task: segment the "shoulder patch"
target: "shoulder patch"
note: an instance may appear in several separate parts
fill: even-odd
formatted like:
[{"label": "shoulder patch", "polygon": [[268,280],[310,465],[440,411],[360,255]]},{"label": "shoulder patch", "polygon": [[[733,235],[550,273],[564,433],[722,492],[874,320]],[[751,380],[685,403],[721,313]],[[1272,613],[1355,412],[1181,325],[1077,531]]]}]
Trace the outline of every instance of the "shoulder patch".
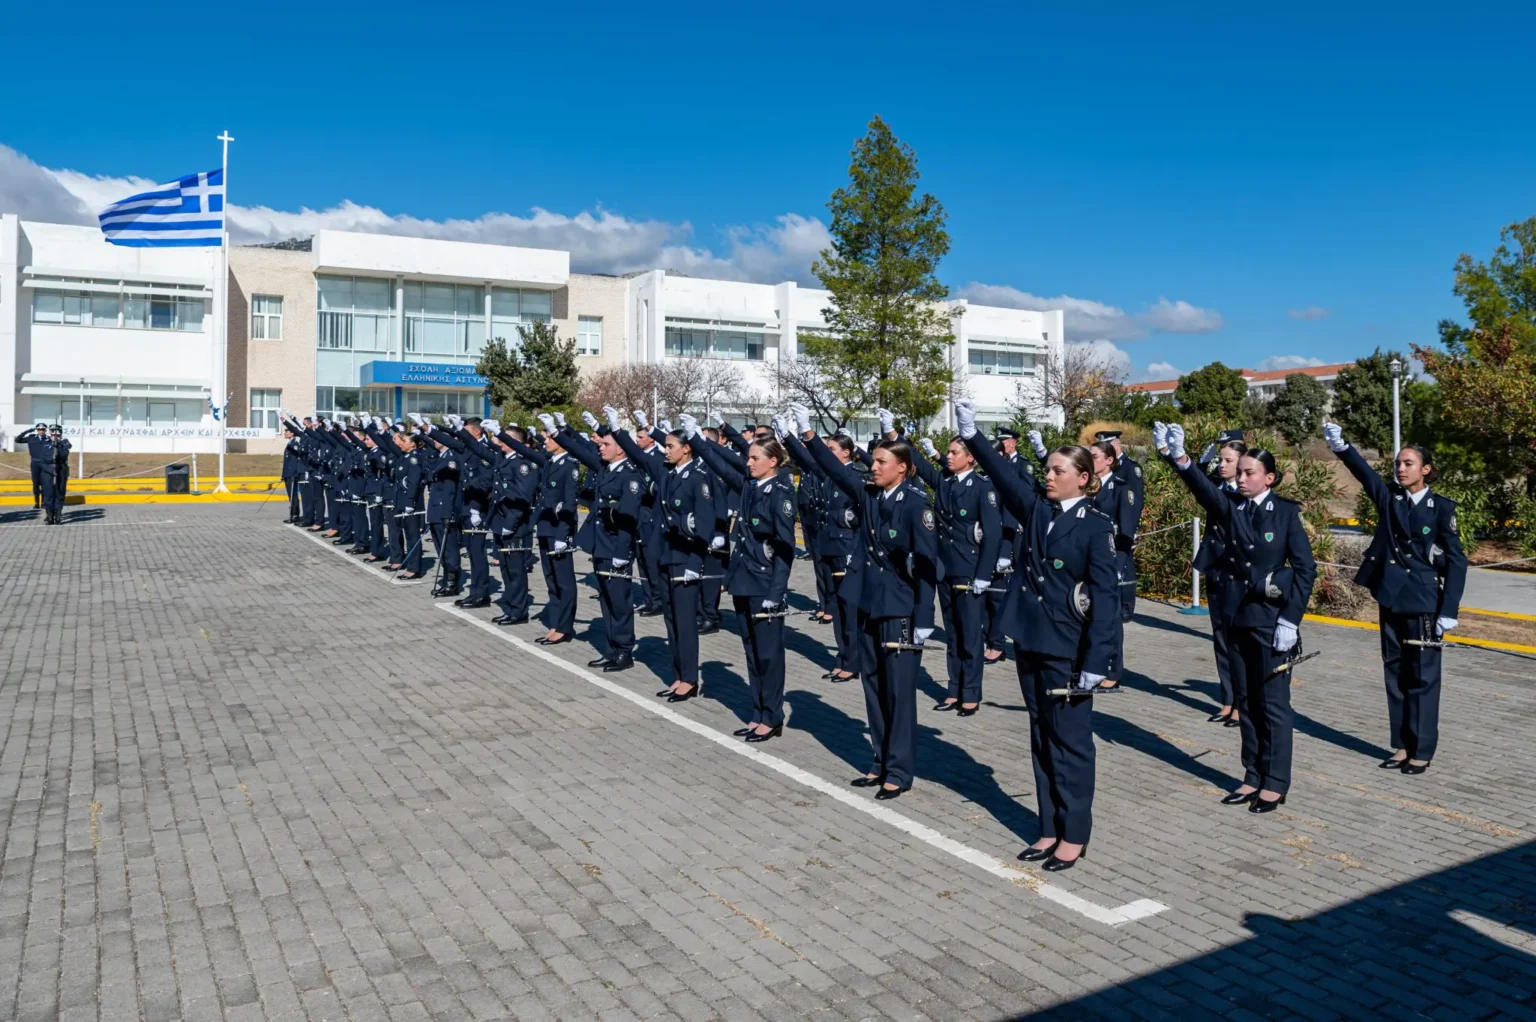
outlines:
[{"label": "shoulder patch", "polygon": [[631,480],[628,485],[629,491],[633,494],[639,492],[639,483],[635,480]]},{"label": "shoulder patch", "polygon": [[410,456],[410,464],[417,464],[418,460],[416,456]]},{"label": "shoulder patch", "polygon": [[1134,505],[1135,503],[1135,494],[1134,490],[1127,490],[1127,500],[1129,504]]},{"label": "shoulder patch", "polygon": [[579,470],[573,467],[571,471],[571,476],[572,480],[578,479],[579,475]]},{"label": "shoulder patch", "polygon": [[520,464],[518,467],[519,474],[525,475],[531,470],[527,464]]},{"label": "shoulder patch", "polygon": [[711,493],[709,485],[707,481],[701,480],[700,486],[701,496],[706,499],[711,498]]},{"label": "shoulder patch", "polygon": [[997,504],[997,499],[995,490],[989,489],[986,494],[986,498],[989,505],[995,507]]},{"label": "shoulder patch", "polygon": [[903,500],[905,495],[905,490],[898,490],[894,499],[899,502]]},{"label": "shoulder patch", "polygon": [[794,506],[792,501],[786,499],[781,501],[781,510],[786,517],[793,518],[794,514]]},{"label": "shoulder patch", "polygon": [[935,527],[935,518],[931,508],[923,508],[921,518],[924,528],[932,532]]}]

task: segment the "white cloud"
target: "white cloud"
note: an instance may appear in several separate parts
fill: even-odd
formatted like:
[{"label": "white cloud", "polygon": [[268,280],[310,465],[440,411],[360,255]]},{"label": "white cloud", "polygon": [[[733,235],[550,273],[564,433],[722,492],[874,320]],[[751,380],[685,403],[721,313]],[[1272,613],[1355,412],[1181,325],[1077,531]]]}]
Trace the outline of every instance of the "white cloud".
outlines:
[{"label": "white cloud", "polygon": [[[570,215],[534,207],[525,216],[493,211],[472,219],[434,220],[401,213],[395,214],[348,200],[326,209],[277,210],[268,206],[229,206],[230,239],[238,244],[258,244],[311,235],[321,229],[329,229],[568,250],[576,271],[618,273],[661,267],[692,275],[763,282],[795,281],[815,285],[809,266],[820,251],[830,245],[830,236],[821,220],[787,212],[770,225],[727,227],[718,250],[696,244],[691,224],[631,218],[602,209]],[[22,218],[66,223],[95,224],[94,211],[157,182],[138,177],[91,176],[72,170],[51,170],[6,147],[0,145],[0,210],[18,213]]]},{"label": "white cloud", "polygon": [[1142,372],[1136,374],[1138,378],[1135,382],[1156,381],[1175,379],[1184,374],[1182,371],[1171,363],[1163,361],[1155,361],[1148,364]]},{"label": "white cloud", "polygon": [[1288,316],[1295,320],[1320,320],[1325,318],[1330,314],[1330,310],[1315,305],[1311,305],[1304,308],[1293,308],[1288,310]]},{"label": "white cloud", "polygon": [[1052,298],[1038,296],[1010,286],[972,282],[957,290],[957,296],[982,304],[1040,311],[1064,310],[1067,340],[1136,340],[1155,333],[1196,334],[1212,332],[1222,328],[1225,321],[1218,311],[1195,306],[1184,300],[1173,301],[1163,298],[1140,313],[1132,314],[1118,307],[1093,300],[1063,295]]},{"label": "white cloud", "polygon": [[1093,362],[1110,370],[1115,377],[1122,380],[1129,376],[1131,368],[1131,358],[1126,352],[1107,340],[1103,339],[1085,342],[1069,342],[1066,346],[1069,350],[1086,352]]},{"label": "white cloud", "polygon": [[1319,366],[1327,364],[1322,359],[1297,355],[1281,355],[1269,357],[1261,361],[1255,368],[1259,371],[1267,371],[1288,370]]}]

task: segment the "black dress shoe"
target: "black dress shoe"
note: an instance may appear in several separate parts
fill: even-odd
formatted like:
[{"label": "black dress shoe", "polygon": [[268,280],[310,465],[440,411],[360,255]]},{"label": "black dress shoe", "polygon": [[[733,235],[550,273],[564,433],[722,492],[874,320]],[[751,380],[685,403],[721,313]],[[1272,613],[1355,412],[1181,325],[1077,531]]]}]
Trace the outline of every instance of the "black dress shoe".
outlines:
[{"label": "black dress shoe", "polygon": [[659,607],[642,607],[637,612],[638,616],[645,617],[652,617],[661,615],[664,611]]},{"label": "black dress shoe", "polygon": [[587,667],[603,667],[610,663],[613,658],[605,655],[591,660],[587,663]]},{"label": "black dress shoe", "polygon": [[525,614],[517,617],[505,615],[497,616],[492,623],[504,626],[523,624],[528,622],[529,616]]},{"label": "black dress shoe", "polygon": [[697,633],[699,636],[717,633],[721,630],[719,624],[711,624],[699,628]]},{"label": "black dress shoe", "polygon": [[860,787],[869,787],[882,784],[883,780],[878,777],[862,776],[854,779],[850,782],[851,786]]},{"label": "black dress shoe", "polygon": [[1388,758],[1377,765],[1381,769],[1403,769],[1408,759],[1405,757],[1400,759]]},{"label": "black dress shoe", "polygon": [[1282,794],[1279,798],[1272,800],[1265,800],[1255,797],[1249,807],[1249,812],[1255,814],[1263,814],[1275,811],[1286,802],[1286,796]]},{"label": "black dress shoe", "polygon": [[332,539],[332,545],[339,546],[346,545],[352,541],[345,539]]},{"label": "black dress shoe", "polygon": [[975,715],[980,707],[971,707],[957,706],[955,713],[959,717],[969,717]]},{"label": "black dress shoe", "polygon": [[1211,715],[1208,718],[1208,722],[1224,722],[1231,716],[1231,710],[1226,711],[1221,711]]},{"label": "black dress shoe", "polygon": [[897,798],[902,794],[910,789],[909,787],[887,788],[882,786],[875,794],[876,800],[893,800]]},{"label": "black dress shoe", "polygon": [[1044,848],[1028,847],[1017,855],[1018,861],[1031,862],[1046,860],[1051,857],[1060,840]]},{"label": "black dress shoe", "polygon": [[[656,697],[669,697],[673,691],[671,688],[662,690],[655,693]],[[739,735],[742,732],[738,732]]]},{"label": "black dress shoe", "polygon": [[937,712],[945,712],[955,710],[958,706],[958,701],[954,702],[940,702],[932,708]]},{"label": "black dress shoe", "polygon": [[561,644],[572,641],[573,636],[568,634],[556,639],[550,639],[546,637],[541,637],[535,640],[537,644],[549,646]]},{"label": "black dress shoe", "polygon": [[1426,772],[1429,767],[1429,763],[1418,765],[1413,764],[1405,761],[1400,772],[1405,775],[1420,775]]},{"label": "black dress shoe", "polygon": [[1241,723],[1240,718],[1229,717],[1223,722],[1223,727],[1230,728],[1240,727]]},{"label": "black dress shoe", "polygon": [[477,598],[467,598],[454,601],[456,606],[466,609],[474,609],[483,608],[489,606],[491,602],[488,597],[481,597]]},{"label": "black dress shoe", "polygon": [[755,733],[747,735],[745,740],[750,743],[758,743],[765,742],[775,737],[781,736],[782,732],[782,726],[779,726],[766,733]]},{"label": "black dress shoe", "polygon": [[734,731],[732,736],[739,737],[745,737],[754,733],[754,726],[748,726]]},{"label": "black dress shoe", "polygon": [[696,684],[689,691],[685,693],[674,691],[667,696],[668,703],[675,703],[689,700],[698,696],[700,689]]},{"label": "black dress shoe", "polygon": [[1234,792],[1230,793],[1221,799],[1221,804],[1226,805],[1238,805],[1245,804],[1254,800],[1257,795],[1257,790],[1245,793]]},{"label": "black dress shoe", "polygon": [[624,656],[613,658],[603,666],[603,672],[616,672],[630,669],[633,665],[633,658],[629,654]]},{"label": "black dress shoe", "polygon": [[1081,860],[1086,857],[1087,848],[1086,843],[1083,849],[1076,858],[1069,860],[1064,860],[1052,855],[1042,864],[1042,869],[1049,872],[1061,872],[1072,869]]}]

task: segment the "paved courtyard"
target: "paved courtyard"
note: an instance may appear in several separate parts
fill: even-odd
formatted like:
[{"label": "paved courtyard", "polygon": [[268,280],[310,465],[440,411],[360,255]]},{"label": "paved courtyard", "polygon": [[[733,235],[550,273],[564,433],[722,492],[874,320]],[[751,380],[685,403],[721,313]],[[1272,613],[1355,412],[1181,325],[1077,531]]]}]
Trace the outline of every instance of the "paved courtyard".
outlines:
[{"label": "paved courtyard", "polygon": [[[1237,731],[1207,723],[1216,688],[1206,621],[1147,603],[1127,632],[1128,692],[1099,700],[1096,825],[1089,859],[1056,877],[1013,862],[1035,830],[1026,722],[1012,666],[988,669],[985,707],[969,720],[929,711],[942,685],[922,679],[918,785],[903,799],[878,804],[846,784],[868,764],[860,686],[823,681],[830,630],[802,619],[788,632],[790,724],[783,738],[749,748],[728,737],[748,708],[739,640],[727,631],[703,639],[705,698],[668,708],[653,698],[667,661],[660,619],[639,619],[641,668],[607,677],[586,672],[591,645],[532,646],[540,627],[493,628],[490,611],[456,612],[281,523],[279,502],[266,505],[78,508],[61,528],[32,525],[30,511],[0,515],[4,625],[0,640],[0,1019],[615,1019],[1392,1018],[1536,1018],[1536,663],[1482,651],[1450,653],[1440,756],[1421,778],[1376,769],[1387,735],[1375,633],[1307,624],[1303,641],[1322,652],[1295,683],[1297,780],[1285,810],[1263,818],[1216,803],[1237,776]],[[942,679],[941,649],[924,666]],[[597,603],[581,599],[583,629]]]}]

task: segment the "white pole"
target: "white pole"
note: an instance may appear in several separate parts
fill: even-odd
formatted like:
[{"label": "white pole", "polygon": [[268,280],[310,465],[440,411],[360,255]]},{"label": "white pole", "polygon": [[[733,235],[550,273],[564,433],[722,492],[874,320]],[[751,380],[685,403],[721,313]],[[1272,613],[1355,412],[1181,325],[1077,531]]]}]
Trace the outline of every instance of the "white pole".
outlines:
[{"label": "white pole", "polygon": [[[1200,608],[1201,599],[1200,590],[1200,573],[1196,569],[1192,573],[1192,593],[1191,608]],[[1197,515],[1193,520],[1193,556],[1198,558],[1201,534],[1201,520]]]},{"label": "white pole", "polygon": [[222,232],[220,275],[218,285],[219,332],[218,373],[218,388],[226,392],[225,402],[219,419],[218,456],[218,483],[215,493],[229,493],[225,480],[226,430],[230,399],[227,389],[228,277],[228,251],[229,243],[228,224],[229,200],[228,177],[228,144],[234,140],[225,129],[218,138],[222,144],[222,179],[224,188],[222,218],[224,228]]},{"label": "white pole", "polygon": [[1401,378],[1399,373],[1394,372],[1393,379],[1393,452],[1394,458],[1401,448],[1400,417],[1400,382]]},{"label": "white pole", "polygon": [[79,417],[81,426],[80,439],[80,448],[78,454],[77,470],[76,474],[77,478],[83,478],[84,470],[83,460],[85,441],[87,431],[84,411],[85,389],[85,378],[80,378],[80,395],[79,399],[80,409]]},{"label": "white pole", "polygon": [[659,421],[659,399],[658,388],[653,385],[652,404],[652,418],[653,428],[655,423]]}]

